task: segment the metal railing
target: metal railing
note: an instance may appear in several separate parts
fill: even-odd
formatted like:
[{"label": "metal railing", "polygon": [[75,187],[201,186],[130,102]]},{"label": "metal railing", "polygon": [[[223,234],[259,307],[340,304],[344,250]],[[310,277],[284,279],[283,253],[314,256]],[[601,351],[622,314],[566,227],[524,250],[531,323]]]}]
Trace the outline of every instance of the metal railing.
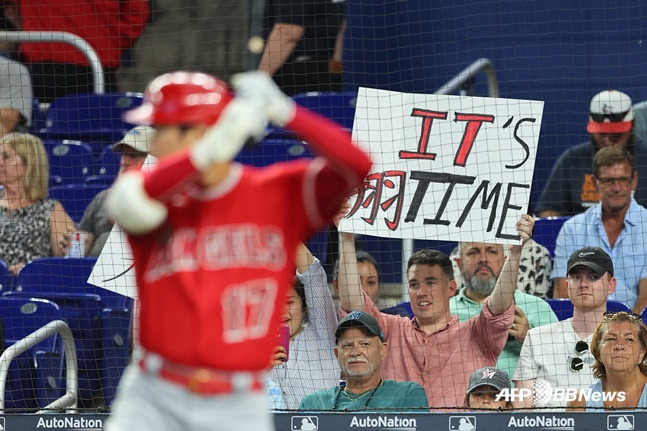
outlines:
[{"label": "metal railing", "polygon": [[10,364],[15,357],[26,351],[40,342],[56,333],[60,334],[63,340],[66,362],[66,393],[61,397],[51,403],[37,413],[44,413],[56,410],[68,409],[68,413],[76,413],[78,393],[78,373],[77,354],[72,333],[67,324],[61,320],[55,320],[38,329],[6,349],[0,357],[0,414],[4,414],[5,404],[5,390],[7,377]]},{"label": "metal railing", "polygon": [[[487,79],[488,93],[489,97],[499,97],[498,81],[496,77],[495,69],[489,60],[484,57],[473,62],[454,77],[438,89],[434,94],[441,95],[447,95],[463,88],[465,84],[473,80],[474,76],[483,70]],[[409,258],[414,252],[414,239],[404,239],[402,245],[402,255],[403,259],[402,264],[402,272],[403,276],[402,281],[402,300],[406,301],[408,297],[407,268],[407,262]]]},{"label": "metal railing", "polygon": [[74,46],[87,58],[94,77],[94,92],[97,94],[103,94],[105,90],[104,72],[99,58],[95,50],[89,43],[79,36],[67,32],[53,31],[40,31],[36,32],[14,31],[0,31],[0,41],[17,42],[62,42]]}]

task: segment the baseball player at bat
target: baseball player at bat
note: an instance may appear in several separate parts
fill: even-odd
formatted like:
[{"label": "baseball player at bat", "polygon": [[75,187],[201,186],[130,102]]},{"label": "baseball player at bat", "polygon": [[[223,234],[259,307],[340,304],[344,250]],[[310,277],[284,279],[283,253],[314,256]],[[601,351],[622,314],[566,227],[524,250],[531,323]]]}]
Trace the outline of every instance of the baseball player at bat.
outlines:
[{"label": "baseball player at bat", "polygon": [[[175,72],[160,76],[149,83],[142,106],[125,114],[129,123],[152,125],[157,131],[150,148],[160,157],[157,167],[148,173],[134,172],[121,175],[110,191],[107,203],[111,216],[126,233],[132,249],[140,302],[140,337],[143,350],[142,359],[127,368],[106,427],[107,431],[270,430],[274,428],[264,389],[265,372],[277,339],[279,322],[287,292],[295,272],[294,260],[296,245],[327,224],[337,212],[345,198],[363,180],[371,166],[369,157],[351,142],[350,135],[334,123],[297,105],[279,90],[268,75],[262,72],[250,72],[236,76],[233,82],[235,93],[222,81],[205,73]],[[261,135],[268,120],[299,133],[321,156],[254,169],[231,161],[250,137]]]}]

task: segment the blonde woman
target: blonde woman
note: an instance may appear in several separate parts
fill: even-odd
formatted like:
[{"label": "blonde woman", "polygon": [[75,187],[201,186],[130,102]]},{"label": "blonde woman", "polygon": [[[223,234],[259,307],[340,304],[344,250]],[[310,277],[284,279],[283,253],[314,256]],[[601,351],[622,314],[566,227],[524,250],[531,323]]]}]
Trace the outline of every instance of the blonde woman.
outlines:
[{"label": "blonde woman", "polygon": [[0,184],[3,188],[0,192],[0,259],[6,263],[12,273],[17,274],[26,263],[34,259],[51,256],[63,256],[67,254],[68,234],[76,229],[74,223],[61,204],[53,199],[48,199],[48,186],[49,168],[47,154],[42,142],[38,137],[24,133],[10,133],[0,139]]}]

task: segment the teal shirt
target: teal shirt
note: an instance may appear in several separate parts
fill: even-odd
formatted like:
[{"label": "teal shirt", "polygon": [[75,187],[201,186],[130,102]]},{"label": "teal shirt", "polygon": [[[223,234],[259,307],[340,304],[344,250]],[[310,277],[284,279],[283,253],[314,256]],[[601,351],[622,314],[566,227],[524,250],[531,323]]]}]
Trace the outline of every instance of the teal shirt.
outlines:
[{"label": "teal shirt", "polygon": [[359,394],[347,393],[339,386],[309,394],[302,399],[299,406],[299,410],[316,411],[359,411],[422,412],[428,412],[429,407],[426,392],[417,382],[399,382],[391,380],[384,380],[382,385],[372,390]]},{"label": "teal shirt", "polygon": [[[558,321],[558,319],[550,306],[547,302],[540,298],[517,290],[514,296],[515,304],[518,305],[525,314],[528,320],[530,328],[533,328]],[[450,299],[450,313],[458,316],[459,321],[465,321],[479,314],[483,305],[470,299],[465,296],[465,288],[462,288],[456,295]],[[506,371],[510,377],[514,374],[520,353],[522,344],[513,339],[509,339],[506,344],[496,363],[496,367]]]}]

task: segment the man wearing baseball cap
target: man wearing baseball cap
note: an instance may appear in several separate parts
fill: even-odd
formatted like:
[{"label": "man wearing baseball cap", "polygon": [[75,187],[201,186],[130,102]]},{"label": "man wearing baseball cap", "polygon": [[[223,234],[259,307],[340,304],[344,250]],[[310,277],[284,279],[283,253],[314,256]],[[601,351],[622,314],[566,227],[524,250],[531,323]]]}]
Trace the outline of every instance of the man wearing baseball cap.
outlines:
[{"label": "man wearing baseball cap", "polygon": [[591,101],[586,129],[590,136],[590,140],[566,150],[558,159],[545,186],[541,196],[534,209],[535,213],[541,217],[556,216],[570,216],[581,213],[598,202],[599,197],[592,171],[592,162],[594,154],[601,148],[612,146],[620,146],[625,148],[636,157],[635,167],[639,177],[644,178],[643,185],[637,188],[635,197],[639,204],[647,207],[647,149],[634,134],[634,116],[631,97],[619,90],[604,90],[595,95]]},{"label": "man wearing baseball cap", "polygon": [[647,209],[637,203],[633,197],[639,178],[633,167],[633,158],[625,148],[616,146],[601,148],[593,158],[593,174],[600,201],[595,205],[584,212],[573,217],[564,223],[557,237],[554,253],[554,265],[550,276],[554,281],[554,299],[567,297],[566,277],[568,256],[576,249],[587,246],[601,247],[616,262],[614,276],[617,281],[617,286],[614,293],[609,299],[625,303],[636,313],[640,313],[647,305],[647,269],[645,265],[647,258]]},{"label": "man wearing baseball cap", "polygon": [[[527,334],[521,350],[517,368],[512,378],[516,387],[523,387],[533,389],[536,379],[542,379],[548,382],[554,390],[559,387],[567,389],[585,389],[596,381],[591,368],[594,362],[590,347],[593,333],[607,309],[607,298],[616,290],[616,283],[614,265],[611,258],[601,247],[583,247],[570,254],[567,264],[567,280],[568,296],[573,307],[573,317],[554,323],[530,329]],[[550,400],[548,406],[556,407],[565,406],[566,402]],[[527,404],[518,407],[531,407],[532,397],[528,397]]]},{"label": "man wearing baseball cap", "polygon": [[[86,244],[87,256],[99,256],[114,224],[109,218],[105,205],[107,194],[107,189],[98,193],[93,199],[86,209],[78,227],[79,231],[88,233]],[[127,171],[140,169],[149,153],[150,143],[156,130],[148,126],[137,126],[127,132],[122,139],[113,145],[112,150],[120,154],[120,164],[119,173]]]},{"label": "man wearing baseball cap", "polygon": [[388,347],[384,340],[384,334],[376,319],[370,314],[360,311],[353,311],[343,318],[339,323],[335,333],[336,343],[334,350],[343,374],[346,378],[346,385],[315,392],[304,397],[299,406],[299,410],[317,411],[321,410],[368,411],[427,411],[429,407],[426,393],[418,383],[382,379],[381,371],[382,362],[388,353]]}]

